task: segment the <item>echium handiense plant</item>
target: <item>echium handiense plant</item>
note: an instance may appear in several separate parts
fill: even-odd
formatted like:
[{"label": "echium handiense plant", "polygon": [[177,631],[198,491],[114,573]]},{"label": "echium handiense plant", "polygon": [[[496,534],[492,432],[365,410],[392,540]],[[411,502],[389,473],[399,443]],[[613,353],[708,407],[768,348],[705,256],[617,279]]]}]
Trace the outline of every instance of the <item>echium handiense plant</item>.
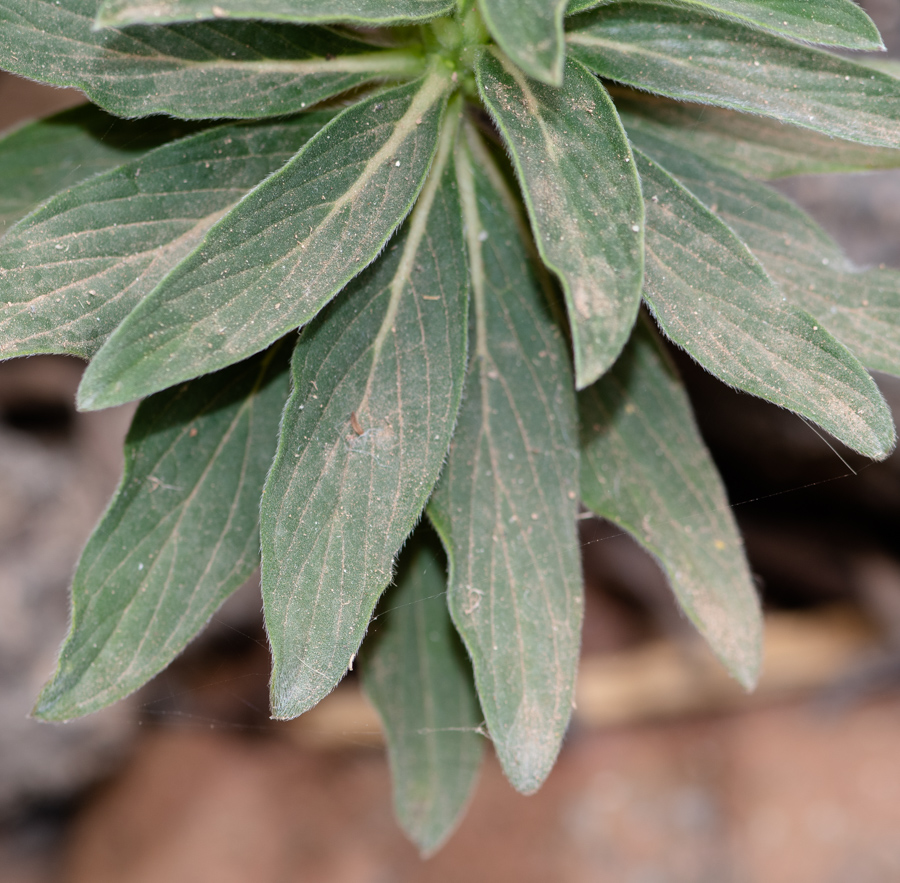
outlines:
[{"label": "echium handiense plant", "polygon": [[299,716],[331,691],[353,662],[383,591],[394,583],[360,659],[365,688],[385,721],[400,822],[425,853],[447,838],[472,788],[486,730],[510,781],[524,793],[538,788],[554,763],[572,708],[583,603],[575,523],[580,505],[619,524],[658,558],[683,609],[737,680],[752,687],[760,667],[761,615],[727,499],[660,338],[667,338],[725,383],[790,409],[866,456],[883,459],[894,445],[893,420],[868,370],[900,373],[900,279],[895,271],[854,268],[818,225],[759,180],[803,172],[900,166],[900,78],[813,46],[879,49],[878,30],[849,0],[432,0],[0,0],[0,65],[24,77],[82,89],[93,104],[21,127],[0,141],[0,218],[9,228],[0,245],[0,357],[62,352],[88,360],[77,403],[92,410],[143,398],[127,439],[123,482],[82,555],[73,581],[71,629],[34,713],[49,720],[84,715],[127,695],[165,667],[260,563],[265,618],[272,651],[271,703],[275,718]]}]

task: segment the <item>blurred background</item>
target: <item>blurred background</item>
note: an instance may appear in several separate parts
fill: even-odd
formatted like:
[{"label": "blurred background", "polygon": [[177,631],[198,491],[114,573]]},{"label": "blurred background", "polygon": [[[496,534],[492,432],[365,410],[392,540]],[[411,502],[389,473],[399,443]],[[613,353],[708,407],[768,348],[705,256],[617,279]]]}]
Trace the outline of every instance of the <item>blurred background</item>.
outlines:
[{"label": "blurred background", "polygon": [[[900,456],[873,465],[841,449],[837,454],[799,418],[722,386],[679,357],[705,437],[725,478],[768,615],[766,667],[759,691],[747,697],[722,673],[675,607],[658,567],[627,537],[603,521],[582,521],[587,603],[577,710],[558,765],[538,795],[522,798],[507,785],[492,756],[486,760],[473,801],[459,830],[437,856],[423,863],[392,820],[389,777],[378,723],[351,676],[318,708],[293,723],[271,722],[267,712],[268,655],[255,582],[238,591],[176,663],[128,701],[83,720],[55,727],[28,719],[28,710],[53,664],[68,623],[68,584],[81,547],[117,483],[130,407],[79,415],[72,406],[83,365],[73,358],[37,357],[0,364],[0,879],[5,883],[238,883],[408,883],[564,881],[568,883],[894,883],[900,871]],[[787,179],[776,186],[811,212],[859,264],[900,267],[900,170],[887,172]],[[74,90],[51,89],[0,73],[0,131],[83,100]],[[894,57],[900,58],[900,2],[864,0]],[[900,418],[900,379],[876,378]]]}]

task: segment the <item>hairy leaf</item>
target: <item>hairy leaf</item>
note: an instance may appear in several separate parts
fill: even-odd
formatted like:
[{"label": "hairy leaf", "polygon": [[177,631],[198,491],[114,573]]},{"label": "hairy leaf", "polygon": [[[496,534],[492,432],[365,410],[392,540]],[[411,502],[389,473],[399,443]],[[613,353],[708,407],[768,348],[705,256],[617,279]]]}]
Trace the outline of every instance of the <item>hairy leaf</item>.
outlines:
[{"label": "hairy leaf", "polygon": [[643,208],[640,189],[628,143],[608,94],[582,66],[570,60],[566,65],[564,91],[528,79],[505,61],[485,51],[476,66],[479,90],[511,153],[522,188],[540,254],[562,281],[573,337],[577,384],[580,389],[595,381],[611,365],[628,338],[639,308],[643,255]]},{"label": "hairy leaf", "polygon": [[27,123],[0,138],[0,178],[4,182],[0,192],[0,237],[13,224],[49,197],[92,176],[136,157],[155,147],[188,133],[194,125],[160,118],[136,121],[120,120],[93,106],[83,105],[37,121]]},{"label": "hairy leaf", "polygon": [[[852,0],[782,0],[663,0],[665,5],[690,8],[713,15],[731,17],[745,24],[808,42],[854,49],[883,49],[884,45],[877,28],[867,14]],[[614,0],[570,0],[567,13],[571,14],[605,5]]]},{"label": "hairy leaf", "polygon": [[433,74],[424,80],[374,96],[347,109],[320,131],[289,163],[256,188],[211,229],[202,245],[177,267],[128,317],[97,355],[85,375],[78,395],[81,408],[100,408],[127,401],[243,359],[314,317],[320,309],[373,259],[408,212],[421,187],[433,157],[446,100],[446,76]]},{"label": "hairy leaf", "polygon": [[420,527],[400,559],[396,583],[384,596],[361,653],[360,666],[364,690],[379,712],[387,738],[396,814],[401,826],[426,857],[443,844],[457,825],[474,788],[483,751],[479,729],[482,717],[472,678],[471,666],[447,610],[445,569],[438,541]]},{"label": "hairy leaf", "polygon": [[90,358],[145,295],[199,244],[210,227],[249,190],[281,166],[334,115],[319,111],[281,123],[222,126],[159,148],[133,161],[62,193],[11,230],[0,246],[0,357],[39,353],[66,353]]},{"label": "hairy leaf", "polygon": [[144,23],[156,24],[218,18],[277,20],[309,23],[320,22],[345,22],[357,24],[400,24],[418,22],[451,13],[455,5],[453,0],[224,0],[103,0],[98,15],[98,24],[105,26]]},{"label": "hairy leaf", "polygon": [[782,124],[777,121],[710,106],[678,103],[653,96],[631,93],[626,97],[616,94],[616,108],[628,133],[641,132],[669,142],[673,145],[702,155],[741,174],[770,179],[797,174],[900,168],[900,150],[874,147],[831,138],[822,134]]},{"label": "hairy leaf", "polygon": [[390,581],[393,558],[416,523],[440,471],[458,411],[465,367],[468,283],[458,201],[449,154],[454,126],[444,131],[441,154],[413,214],[384,256],[303,332],[293,362],[294,391],[285,411],[278,452],[266,485],[262,505],[263,599],[273,658],[271,689],[273,714],[279,718],[295,717],[313,706],[339,682],[362,639],[377,600]]},{"label": "hairy leaf", "polygon": [[279,417],[288,393],[287,376],[289,347],[283,342],[261,356],[148,399],[138,410],[125,444],[125,471],[120,488],[82,555],[72,586],[73,620],[54,676],[41,693],[34,714],[45,719],[61,720],[91,713],[131,693],[167,665],[205,624],[222,602],[250,576],[259,563],[258,500],[274,450]]},{"label": "hairy leaf", "polygon": [[487,26],[497,43],[510,59],[528,75],[545,83],[557,86],[562,85],[565,60],[562,21],[567,0],[479,0],[479,6]]},{"label": "hairy leaf", "polygon": [[529,263],[528,249],[515,222],[516,211],[481,150],[475,166],[468,155],[460,156],[460,178],[472,270],[475,315],[473,345],[464,401],[446,465],[429,506],[429,514],[445,545],[450,563],[449,605],[453,619],[472,657],[478,692],[490,734],[505,773],[515,787],[526,794],[538,788],[553,765],[570,716],[579,649],[582,606],[579,554],[575,530],[578,471],[577,416],[566,345]]},{"label": "hairy leaf", "polygon": [[740,24],[653,2],[630,2],[602,8],[577,20],[567,36],[569,52],[601,76],[677,99],[711,104],[757,113],[852,141],[886,147],[900,147],[900,80],[828,53],[761,32],[749,31]]},{"label": "hairy leaf", "polygon": [[652,334],[639,322],[630,342],[610,372],[579,395],[582,440],[581,459],[581,496],[586,507],[623,528],[660,561],[679,603],[722,662],[747,690],[752,688],[758,679],[762,653],[762,615],[740,539],[720,477],[695,425],[687,396],[675,371]]},{"label": "hairy leaf", "polygon": [[644,135],[638,142],[739,235],[766,269],[788,301],[809,312],[856,355],[868,368],[900,375],[900,273],[894,270],[858,271],[843,254],[838,245],[801,210],[772,189],[712,163],[701,157],[669,146],[667,142]]},{"label": "hairy leaf", "polygon": [[747,248],[728,227],[661,168],[637,153],[647,207],[647,257],[644,295],[664,333],[722,381],[808,417],[851,448],[875,459],[884,459],[894,445],[895,437],[890,411],[864,367],[811,316],[787,303]]},{"label": "hairy leaf", "polygon": [[0,0],[0,51],[9,70],[44,82],[80,88],[95,102],[116,115],[133,117],[162,112],[189,119],[232,117],[253,118],[296,112],[369,80],[420,75],[421,59],[404,51],[382,52],[363,42],[319,28],[249,22],[212,21],[166,27],[158,26],[138,27],[127,30],[91,29],[96,0]]}]

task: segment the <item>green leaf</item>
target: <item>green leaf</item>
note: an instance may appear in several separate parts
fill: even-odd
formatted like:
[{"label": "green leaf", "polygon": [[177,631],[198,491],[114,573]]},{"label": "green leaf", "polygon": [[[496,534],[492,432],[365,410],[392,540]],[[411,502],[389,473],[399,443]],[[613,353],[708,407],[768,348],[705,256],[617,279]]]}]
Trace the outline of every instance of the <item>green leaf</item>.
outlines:
[{"label": "green leaf", "polygon": [[762,615],[740,539],[720,477],[695,425],[687,395],[663,349],[640,322],[630,342],[610,372],[579,395],[582,437],[581,460],[581,496],[586,507],[622,527],[658,559],[682,608],[729,671],[749,690],[757,683],[762,658]]},{"label": "green leaf", "polygon": [[837,244],[802,211],[771,188],[738,175],[698,156],[670,146],[667,142],[642,134],[637,143],[658,160],[742,238],[790,302],[810,313],[869,368],[900,375],[900,273],[894,270],[871,270],[862,273],[851,264]]},{"label": "green leaf", "polygon": [[627,340],[639,309],[643,262],[643,209],[641,194],[628,143],[609,96],[595,78],[576,62],[567,61],[564,91],[528,79],[501,58],[484,52],[476,64],[477,85],[487,108],[498,125],[516,166],[541,258],[561,279],[572,330],[577,384],[580,389],[592,383],[611,365]]},{"label": "green leaf", "polygon": [[811,316],[787,303],[750,252],[732,231],[665,171],[636,152],[647,209],[645,298],[666,335],[725,383],[758,396],[810,418],[848,446],[873,459],[884,459],[894,445],[895,435],[889,409],[863,366]]},{"label": "green leaf", "polygon": [[[807,42],[863,50],[885,49],[878,30],[866,13],[852,0],[814,0],[814,5],[807,0],[665,0],[665,5],[688,8],[713,16],[724,16],[735,19],[741,23]],[[605,5],[613,0],[571,0],[567,11],[568,15]]]},{"label": "green leaf", "polygon": [[384,595],[361,653],[360,666],[363,688],[381,716],[387,739],[396,815],[404,831],[426,857],[438,850],[458,824],[475,784],[484,748],[479,730],[483,718],[473,684],[471,667],[447,611],[445,569],[438,541],[420,526],[401,558],[394,586]]},{"label": "green leaf", "polygon": [[799,174],[900,168],[900,150],[874,147],[831,138],[819,133],[784,125],[777,121],[705,105],[683,104],[652,96],[633,93],[626,97],[615,95],[616,107],[628,133],[643,132],[682,148],[704,156],[741,174],[768,179]]},{"label": "green leaf", "polygon": [[45,719],[62,720],[93,712],[131,693],[167,665],[206,623],[222,602],[250,576],[258,564],[258,501],[273,454],[281,410],[287,397],[288,346],[283,342],[262,355],[222,372],[156,395],[139,406],[125,445],[125,471],[120,488],[82,555],[72,586],[72,625],[60,654],[57,671],[40,695],[34,714]]},{"label": "green leaf", "polygon": [[456,5],[452,0],[327,0],[218,0],[214,2],[207,0],[105,0],[99,5],[98,24],[102,26],[142,23],[157,24],[219,18],[255,19],[309,23],[322,22],[342,22],[358,24],[399,24],[419,22],[451,13]]},{"label": "green leaf", "polygon": [[896,79],[900,79],[900,61],[894,58],[879,58],[865,57],[861,59],[861,63],[870,68],[884,73]]},{"label": "green leaf", "polygon": [[161,112],[188,119],[233,117],[253,118],[297,112],[317,102],[373,79],[419,76],[423,67],[420,58],[406,51],[381,51],[366,43],[319,28],[249,22],[213,21],[171,26],[136,27],[127,31],[91,29],[97,0],[0,0],[0,53],[8,70],[46,83],[81,88],[90,99],[114,114],[132,117]]},{"label": "green leaf", "polygon": [[529,76],[551,85],[562,86],[565,59],[562,20],[567,0],[479,0],[479,7],[489,31],[505,54]]},{"label": "green leaf", "polygon": [[0,137],[0,179],[4,180],[0,193],[0,234],[50,196],[98,173],[108,170],[170,140],[188,133],[193,126],[174,121],[158,119],[135,121],[120,120],[91,105],[83,105],[24,125]]},{"label": "green leaf", "polygon": [[852,141],[886,147],[900,147],[900,81],[834,55],[761,32],[750,31],[742,25],[653,2],[633,2],[604,7],[573,22],[575,29],[567,34],[569,52],[601,76],[673,98],[711,104],[757,113]]},{"label": "green leaf", "polygon": [[579,650],[582,603],[579,552],[575,530],[578,472],[577,414],[566,344],[533,271],[513,200],[505,195],[500,177],[476,143],[475,166],[469,154],[458,160],[472,272],[475,313],[473,344],[464,400],[447,462],[427,511],[445,545],[450,563],[449,607],[472,659],[480,701],[498,757],[508,778],[517,789],[528,794],[537,789],[552,768],[570,717]]},{"label": "green leaf", "polygon": [[79,393],[80,408],[99,408],[122,403],[250,356],[291,330],[310,321],[329,300],[374,259],[409,210],[419,192],[433,158],[446,100],[447,77],[436,73],[419,82],[391,90],[347,108],[319,132],[289,163],[262,183],[211,229],[203,243],[139,304],[99,352],[85,373]]},{"label": "green leaf", "polygon": [[440,155],[412,216],[378,262],[302,333],[293,361],[293,393],[284,414],[278,453],[266,484],[262,504],[262,578],[266,622],[273,653],[272,706],[275,718],[291,718],[311,708],[339,682],[361,641],[378,598],[391,580],[392,560],[418,519],[438,476],[456,419],[465,371],[468,284],[458,201],[449,153],[456,126],[450,124],[444,132]]},{"label": "green leaf", "polygon": [[137,159],[60,194],[12,229],[0,245],[0,358],[37,353],[66,353],[89,358],[154,286],[199,244],[210,227],[249,190],[281,166],[335,114],[320,111],[279,123],[222,126],[159,148]]}]

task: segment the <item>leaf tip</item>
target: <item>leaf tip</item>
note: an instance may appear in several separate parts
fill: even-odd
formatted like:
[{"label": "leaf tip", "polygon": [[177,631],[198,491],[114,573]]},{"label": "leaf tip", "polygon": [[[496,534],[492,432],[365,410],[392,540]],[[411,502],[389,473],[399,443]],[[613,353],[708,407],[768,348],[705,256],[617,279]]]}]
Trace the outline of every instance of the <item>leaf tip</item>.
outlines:
[{"label": "leaf tip", "polygon": [[415,846],[422,860],[426,860],[434,856],[448,840],[455,830],[459,819],[454,819],[450,826],[436,828],[430,819],[420,820],[410,818],[401,821],[401,826],[405,834]]},{"label": "leaf tip", "polygon": [[886,459],[892,454],[896,447],[897,443],[897,438],[896,429],[890,416],[888,416],[884,426],[877,431],[875,441],[876,447],[871,455],[874,460],[878,461],[882,461]]},{"label": "leaf tip", "polygon": [[753,692],[758,684],[762,672],[763,656],[763,639],[762,630],[760,629],[756,638],[749,643],[748,651],[736,658],[731,660],[727,667],[732,675],[747,693]]},{"label": "leaf tip", "polygon": [[42,688],[29,715],[31,718],[46,722],[65,722],[78,716],[77,711],[64,701],[66,695],[57,688],[58,679],[55,675]]},{"label": "leaf tip", "polygon": [[526,72],[531,77],[545,84],[555,88],[560,88],[563,86],[564,74],[564,69],[563,62],[564,56],[560,55],[549,65],[533,63]]},{"label": "leaf tip", "polygon": [[495,750],[505,775],[514,788],[523,795],[533,794],[540,788],[553,768],[559,753],[568,717],[564,721],[561,729],[552,722],[536,720],[531,721],[529,725],[524,725],[521,713],[517,721],[501,740],[493,733]]},{"label": "leaf tip", "polygon": [[76,393],[76,408],[80,411],[94,411],[121,405],[140,397],[140,394],[135,395],[121,382],[108,383],[98,382],[95,377],[96,371],[92,371],[93,362],[88,368],[84,375]]},{"label": "leaf tip", "polygon": [[279,666],[273,664],[270,688],[271,719],[284,721],[296,718],[314,707],[337,686],[337,682],[321,677],[310,678],[299,675],[287,676]]}]

